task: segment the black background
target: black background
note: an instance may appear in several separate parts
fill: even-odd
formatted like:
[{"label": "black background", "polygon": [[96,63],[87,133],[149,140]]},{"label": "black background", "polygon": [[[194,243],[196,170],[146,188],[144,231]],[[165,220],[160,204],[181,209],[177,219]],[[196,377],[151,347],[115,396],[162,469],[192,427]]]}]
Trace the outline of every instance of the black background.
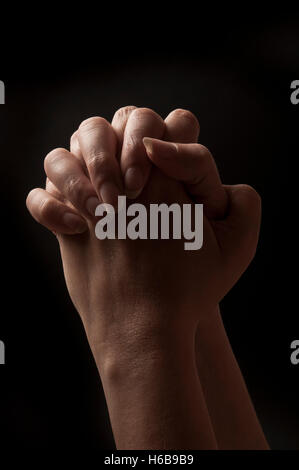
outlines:
[{"label": "black background", "polygon": [[90,447],[108,449],[114,446],[100,380],[80,320],[69,299],[64,282],[56,238],[32,220],[25,207],[26,196],[30,189],[44,184],[43,157],[55,147],[67,147],[71,135],[85,118],[96,115],[110,119],[119,107],[131,104],[152,108],[164,118],[174,108],[187,108],[195,113],[201,124],[200,142],[210,148],[217,162],[223,181],[228,184],[249,183],[260,192],[263,202],[263,220],[257,256],[248,270],[222,303],[223,316],[235,353],[243,372],[270,445],[274,449],[299,449],[298,367],[290,364],[290,343],[299,336],[297,300],[297,188],[295,167],[299,149],[298,126],[299,107],[290,103],[290,83],[299,77],[299,22],[294,16],[248,16],[246,6],[239,19],[189,14],[175,20],[166,14],[160,22],[154,14],[145,22],[146,9],[136,20],[115,26],[113,18],[101,18],[97,30],[93,24],[87,35],[77,23],[64,25],[65,35],[60,39],[61,25],[49,23],[31,39],[21,34],[1,58],[0,78],[6,84],[6,104],[0,107],[0,148],[2,175],[1,223],[2,247],[1,253],[2,295],[0,322],[0,339],[6,344],[6,365],[0,367],[0,421],[3,434],[0,447],[13,445],[17,448],[63,448]]}]

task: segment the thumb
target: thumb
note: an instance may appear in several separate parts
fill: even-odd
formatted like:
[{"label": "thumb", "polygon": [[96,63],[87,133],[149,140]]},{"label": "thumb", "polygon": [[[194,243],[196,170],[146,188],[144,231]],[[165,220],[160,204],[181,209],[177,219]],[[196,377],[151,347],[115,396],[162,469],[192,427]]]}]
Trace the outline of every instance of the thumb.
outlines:
[{"label": "thumb", "polygon": [[219,174],[214,160],[208,149],[202,145],[193,143],[191,144],[184,144],[167,142],[157,139],[145,137],[143,141],[148,156],[155,165],[168,176],[174,179],[185,183],[185,189],[196,201],[202,203],[204,206],[205,215],[211,219],[223,219],[227,213],[228,201],[228,196],[221,182]]},{"label": "thumb", "polygon": [[238,279],[248,266],[254,257],[258,241],[261,221],[261,199],[258,193],[250,186],[241,183],[240,185],[224,186],[229,198],[229,206],[228,215],[224,221],[217,221],[213,222],[215,233],[220,247],[224,257],[230,269]]}]

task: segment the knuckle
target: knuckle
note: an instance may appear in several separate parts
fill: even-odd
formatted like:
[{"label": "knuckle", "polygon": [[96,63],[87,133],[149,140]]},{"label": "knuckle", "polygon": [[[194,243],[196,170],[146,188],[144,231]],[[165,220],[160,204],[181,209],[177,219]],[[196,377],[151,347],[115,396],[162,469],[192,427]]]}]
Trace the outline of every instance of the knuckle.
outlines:
[{"label": "knuckle", "polygon": [[41,221],[46,221],[56,216],[57,212],[57,208],[55,203],[56,202],[51,199],[46,198],[41,201],[39,211],[39,217]]},{"label": "knuckle", "polygon": [[113,173],[109,157],[106,153],[102,152],[103,153],[98,153],[90,157],[87,165],[89,174],[90,174],[94,187],[99,188],[101,184],[104,180],[108,178],[113,177]]},{"label": "knuckle", "polygon": [[191,111],[180,108],[176,109],[171,113],[176,117],[182,119],[188,120],[193,126],[199,130],[200,125],[199,124],[198,120],[194,114]]},{"label": "knuckle", "polygon": [[98,152],[94,151],[90,156],[87,163],[87,166],[90,173],[95,176],[97,173],[101,173],[106,170],[106,169],[108,165],[108,161],[109,159],[106,153],[107,152]]},{"label": "knuckle", "polygon": [[262,202],[260,194],[251,186],[246,184],[241,184],[239,190],[245,193],[243,194],[246,195],[247,199],[248,199],[249,203],[255,206],[260,207]]},{"label": "knuckle", "polygon": [[199,151],[201,158],[201,162],[206,168],[210,168],[212,165],[214,168],[215,164],[215,161],[211,153],[208,148],[203,145],[199,144],[197,144],[199,149]]},{"label": "knuckle", "polygon": [[205,146],[201,144],[196,144],[199,149],[200,153],[206,157],[207,157],[208,159],[211,154],[208,148]]},{"label": "knuckle", "polygon": [[29,210],[31,206],[31,204],[36,195],[38,194],[39,190],[38,188],[33,188],[28,194],[26,198],[26,206]]},{"label": "knuckle", "polygon": [[78,138],[78,131],[75,131],[71,136],[70,140],[70,144],[72,145],[77,142]]},{"label": "knuckle", "polygon": [[67,194],[67,197],[72,201],[78,201],[82,200],[82,198],[84,191],[83,185],[81,180],[80,177],[79,177],[72,175],[66,179],[65,184],[65,194]]},{"label": "knuckle", "polygon": [[78,135],[78,131],[74,132],[76,133],[73,133],[70,139],[70,152],[74,154],[75,155],[81,155],[81,150]]},{"label": "knuckle", "polygon": [[123,147],[128,154],[130,154],[132,161],[132,165],[134,160],[139,160],[140,156],[144,153],[144,147],[141,136],[137,135],[134,133],[130,133],[126,135],[125,141]]},{"label": "knuckle", "polygon": [[59,200],[63,202],[64,198],[62,194],[48,177],[46,180],[45,190],[47,191],[47,192],[55,197]]},{"label": "knuckle", "polygon": [[68,153],[66,149],[62,148],[57,148],[48,153],[44,160],[44,168],[46,172],[49,167],[58,162]]},{"label": "knuckle", "polygon": [[142,108],[137,108],[131,113],[132,118],[139,120],[140,119],[144,120],[145,119],[150,119],[157,118],[158,115],[157,115],[152,109],[144,107]]},{"label": "knuckle", "polygon": [[109,124],[107,120],[105,118],[97,116],[95,116],[93,117],[87,118],[86,120],[82,121],[82,122],[79,127],[79,130],[87,131],[87,132],[92,130],[97,127],[104,127],[109,126]]},{"label": "knuckle", "polygon": [[120,108],[116,111],[114,118],[121,120],[123,120],[127,118],[137,107],[132,105],[128,105]]},{"label": "knuckle", "polygon": [[194,173],[194,178],[191,184],[197,184],[201,182],[208,177],[211,173],[215,171],[216,164],[212,155],[208,148],[200,144],[193,144],[197,150],[193,155]]},{"label": "knuckle", "polygon": [[142,142],[140,138],[137,138],[139,137],[132,133],[126,136],[126,139],[125,144],[127,149],[133,149],[137,147],[141,147]]}]

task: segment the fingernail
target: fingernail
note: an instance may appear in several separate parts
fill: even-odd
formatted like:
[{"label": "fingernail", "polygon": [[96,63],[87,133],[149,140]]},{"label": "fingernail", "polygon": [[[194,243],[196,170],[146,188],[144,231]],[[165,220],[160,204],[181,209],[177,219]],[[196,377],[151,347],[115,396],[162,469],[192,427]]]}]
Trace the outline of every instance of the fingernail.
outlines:
[{"label": "fingernail", "polygon": [[118,196],[120,195],[120,191],[116,184],[110,181],[105,181],[100,187],[100,195],[103,201],[103,203],[107,203],[112,205],[116,209],[118,205]]},{"label": "fingernail", "polygon": [[98,198],[94,196],[88,198],[85,205],[87,210],[88,211],[90,215],[95,216],[95,211],[96,207],[100,204],[100,202]]},{"label": "fingernail", "polygon": [[144,145],[146,149],[147,153],[151,155],[153,152],[153,148],[152,139],[148,137],[144,137],[143,140]]},{"label": "fingernail", "polygon": [[68,212],[63,215],[63,223],[76,233],[83,233],[87,228],[86,224],[81,218],[74,214]]},{"label": "fingernail", "polygon": [[160,158],[172,158],[173,156],[173,152],[169,152],[169,150],[173,149],[177,153],[179,149],[178,144],[172,142],[168,142],[162,141],[158,139],[153,139],[148,137],[144,137],[143,140],[144,145],[146,149],[148,155],[152,156],[154,152],[154,145],[156,145],[156,153],[158,153]]},{"label": "fingernail", "polygon": [[128,168],[125,174],[124,179],[126,191],[126,194],[128,198],[133,199],[137,198],[138,196],[141,192],[143,188],[144,179],[141,171],[140,168],[136,167],[130,167],[132,168]]}]

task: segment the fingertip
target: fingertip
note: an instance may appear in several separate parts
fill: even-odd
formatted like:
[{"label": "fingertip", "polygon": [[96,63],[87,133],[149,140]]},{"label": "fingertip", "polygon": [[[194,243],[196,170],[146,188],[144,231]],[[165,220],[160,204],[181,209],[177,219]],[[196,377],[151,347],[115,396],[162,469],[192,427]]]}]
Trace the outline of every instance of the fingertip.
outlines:
[{"label": "fingertip", "polygon": [[159,139],[150,138],[148,137],[144,137],[143,139],[143,143],[145,147],[147,154],[150,158],[160,157],[163,158],[170,158],[174,156],[179,150],[178,144],[173,142],[166,142]]},{"label": "fingertip", "polygon": [[85,232],[88,228],[86,221],[78,214],[73,211],[66,205],[57,199],[45,190],[41,188],[36,188],[30,191],[26,199],[26,205],[32,217],[39,223],[50,230],[60,234],[76,234]]}]

